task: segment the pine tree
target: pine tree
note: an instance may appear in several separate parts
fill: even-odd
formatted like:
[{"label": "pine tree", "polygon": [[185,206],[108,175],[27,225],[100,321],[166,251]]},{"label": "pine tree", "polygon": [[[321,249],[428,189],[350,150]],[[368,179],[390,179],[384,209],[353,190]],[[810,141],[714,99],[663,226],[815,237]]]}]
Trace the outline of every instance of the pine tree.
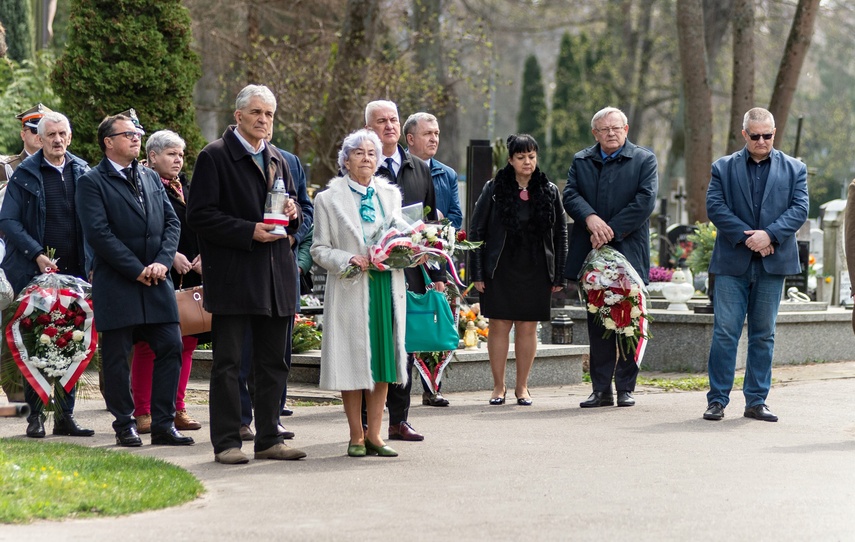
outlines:
[{"label": "pine tree", "polygon": [[8,49],[7,54],[10,59],[19,62],[33,58],[34,50],[34,31],[31,11],[30,0],[0,0],[0,19],[6,31],[6,42]]},{"label": "pine tree", "polygon": [[521,101],[518,117],[518,132],[532,135],[538,141],[542,155],[546,145],[547,110],[544,87],[540,67],[537,59],[533,54],[526,59],[522,81]]},{"label": "pine tree", "polygon": [[180,0],[71,0],[68,43],[64,53],[58,60],[53,75],[53,84],[61,98],[74,130],[74,153],[95,164],[103,156],[96,140],[97,127],[104,117],[133,107],[148,134],[161,129],[169,129],[178,133],[187,143],[186,155],[189,169],[204,142],[195,120],[193,101],[193,88],[201,73],[199,56],[191,50],[190,15]]}]

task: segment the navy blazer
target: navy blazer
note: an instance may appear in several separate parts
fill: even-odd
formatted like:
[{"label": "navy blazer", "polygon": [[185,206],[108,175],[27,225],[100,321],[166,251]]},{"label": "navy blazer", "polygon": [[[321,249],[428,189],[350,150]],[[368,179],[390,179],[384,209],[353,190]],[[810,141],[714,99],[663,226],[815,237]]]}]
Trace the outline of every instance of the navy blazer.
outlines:
[{"label": "navy blazer", "polygon": [[[708,217],[718,230],[709,269],[712,273],[737,276],[747,272],[753,253],[744,243],[747,238],[745,230],[754,230],[754,218],[747,166],[747,148],[721,158],[713,164],[706,202]],[[801,271],[795,234],[807,218],[809,206],[806,165],[776,149],[772,149],[770,169],[761,205],[759,228],[766,230],[774,242],[774,253],[761,259],[766,272],[779,275],[796,274]]]},{"label": "navy blazer", "polygon": [[147,286],[137,280],[145,267],[155,262],[171,268],[179,240],[180,223],[157,173],[141,166],[136,167],[144,193],[145,213],[132,194],[126,181],[105,157],[99,164],[84,175],[78,182],[76,193],[76,205],[85,238],[94,253],[92,289],[93,306],[97,328],[103,331],[144,324],[178,323],[178,314],[172,282],[167,273],[167,280]]}]

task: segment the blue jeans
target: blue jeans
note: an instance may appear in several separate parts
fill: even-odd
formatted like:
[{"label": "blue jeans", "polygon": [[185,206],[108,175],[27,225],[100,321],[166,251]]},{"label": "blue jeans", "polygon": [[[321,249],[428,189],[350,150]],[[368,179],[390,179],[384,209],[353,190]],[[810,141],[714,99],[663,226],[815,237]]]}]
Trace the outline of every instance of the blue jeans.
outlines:
[{"label": "blue jeans", "polygon": [[738,342],[741,336],[746,315],[748,319],[748,346],[746,368],[743,390],[747,407],[764,404],[771,385],[771,374],[776,320],[785,276],[768,274],[764,269],[761,260],[754,259],[745,274],[738,276],[716,275],[714,289],[714,328],[708,363],[710,390],[707,395],[708,403],[718,402],[725,406],[729,403],[729,394],[733,386]]}]

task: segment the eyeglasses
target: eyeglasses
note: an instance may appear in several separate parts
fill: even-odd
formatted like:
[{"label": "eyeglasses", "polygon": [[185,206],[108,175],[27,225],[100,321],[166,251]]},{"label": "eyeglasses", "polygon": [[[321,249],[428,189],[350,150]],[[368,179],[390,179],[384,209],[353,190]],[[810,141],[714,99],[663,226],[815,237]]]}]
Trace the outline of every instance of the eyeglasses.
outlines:
[{"label": "eyeglasses", "polygon": [[759,134],[752,134],[748,133],[749,138],[753,141],[758,141],[761,137],[765,140],[769,140],[773,138],[774,134],[775,133]]},{"label": "eyeglasses", "polygon": [[129,140],[133,141],[135,139],[140,139],[145,134],[138,131],[127,131],[121,132],[111,134],[104,137],[112,137],[123,136]]},{"label": "eyeglasses", "polygon": [[606,135],[613,131],[616,133],[622,132],[625,126],[621,126],[619,127],[607,127],[595,129],[596,132],[601,135]]},{"label": "eyeglasses", "polygon": [[31,134],[36,135],[38,134],[38,130],[37,128],[27,127],[31,133]]}]

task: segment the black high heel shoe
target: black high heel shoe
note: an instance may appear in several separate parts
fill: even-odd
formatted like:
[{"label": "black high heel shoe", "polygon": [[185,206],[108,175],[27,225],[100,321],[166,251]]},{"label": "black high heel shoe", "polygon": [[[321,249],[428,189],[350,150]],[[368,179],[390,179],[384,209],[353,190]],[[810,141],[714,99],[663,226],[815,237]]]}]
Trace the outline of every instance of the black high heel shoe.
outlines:
[{"label": "black high heel shoe", "polygon": [[489,404],[492,405],[496,406],[497,405],[501,405],[505,403],[506,391],[506,387],[503,391],[503,392],[502,396],[498,397],[494,397],[489,400]]},{"label": "black high heel shoe", "polygon": [[[526,398],[517,396],[515,394],[517,402],[518,405],[523,406],[531,406],[532,402],[531,397]],[[529,394],[530,396],[530,391]]]}]

